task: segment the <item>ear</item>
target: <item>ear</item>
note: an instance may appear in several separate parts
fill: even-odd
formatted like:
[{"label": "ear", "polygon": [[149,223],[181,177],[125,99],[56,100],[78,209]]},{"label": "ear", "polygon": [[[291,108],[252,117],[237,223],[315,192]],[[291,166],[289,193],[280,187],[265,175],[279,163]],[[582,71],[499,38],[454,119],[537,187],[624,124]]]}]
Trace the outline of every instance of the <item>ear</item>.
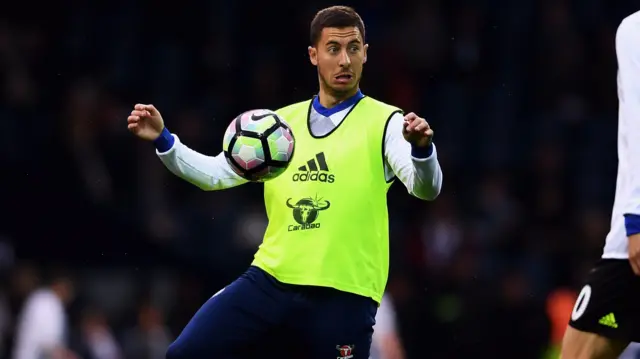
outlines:
[{"label": "ear", "polygon": [[319,65],[318,64],[317,54],[317,50],[315,47],[309,46],[308,49],[309,58],[311,63],[315,66]]},{"label": "ear", "polygon": [[363,48],[363,54],[364,52],[363,60],[363,64],[367,62],[367,54],[369,46],[369,44],[365,44]]}]

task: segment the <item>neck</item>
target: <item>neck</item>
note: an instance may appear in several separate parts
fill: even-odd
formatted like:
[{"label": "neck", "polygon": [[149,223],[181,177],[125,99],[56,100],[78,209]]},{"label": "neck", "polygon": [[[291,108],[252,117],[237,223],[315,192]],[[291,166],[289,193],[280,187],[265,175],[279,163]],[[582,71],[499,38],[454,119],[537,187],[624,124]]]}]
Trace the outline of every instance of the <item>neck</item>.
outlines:
[{"label": "neck", "polygon": [[358,93],[359,89],[360,88],[356,87],[355,88],[346,92],[340,93],[336,93],[332,91],[328,91],[321,85],[318,97],[321,105],[326,108],[331,108],[341,103],[346,100],[351,98]]},{"label": "neck", "polygon": [[316,112],[328,117],[332,115],[348,108],[356,104],[364,96],[357,88],[352,91],[346,92],[337,96],[334,94],[327,93],[327,91],[320,91],[319,95],[313,99],[312,105]]}]

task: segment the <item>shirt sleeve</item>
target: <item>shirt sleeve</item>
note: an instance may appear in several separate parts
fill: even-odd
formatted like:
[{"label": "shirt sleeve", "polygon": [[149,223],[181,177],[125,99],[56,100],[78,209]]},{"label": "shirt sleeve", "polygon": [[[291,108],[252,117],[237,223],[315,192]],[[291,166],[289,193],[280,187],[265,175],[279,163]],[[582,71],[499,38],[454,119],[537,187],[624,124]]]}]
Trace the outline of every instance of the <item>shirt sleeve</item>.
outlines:
[{"label": "shirt sleeve", "polygon": [[405,186],[411,195],[424,200],[433,200],[439,195],[442,184],[442,171],[437,158],[437,153],[434,143],[427,156],[418,158],[412,155],[412,146],[403,138],[402,131],[404,119],[401,113],[397,113],[392,116],[387,127],[384,140],[385,148],[385,157],[387,164],[393,173]]},{"label": "shirt sleeve", "polygon": [[203,190],[210,191],[232,188],[248,182],[233,171],[227,162],[222,152],[215,156],[207,156],[197,152],[184,145],[175,134],[172,134],[173,140],[171,146],[168,150],[161,152],[160,149],[156,149],[157,155],[168,170],[177,176],[195,185]]},{"label": "shirt sleeve", "polygon": [[640,41],[640,12],[636,12],[623,20],[618,29],[616,36],[616,51],[618,63],[619,127],[630,138],[623,142],[619,147],[620,166],[626,167],[630,180],[624,208],[626,230],[628,235],[640,233],[640,142],[634,138],[640,134],[640,49],[638,45]]}]

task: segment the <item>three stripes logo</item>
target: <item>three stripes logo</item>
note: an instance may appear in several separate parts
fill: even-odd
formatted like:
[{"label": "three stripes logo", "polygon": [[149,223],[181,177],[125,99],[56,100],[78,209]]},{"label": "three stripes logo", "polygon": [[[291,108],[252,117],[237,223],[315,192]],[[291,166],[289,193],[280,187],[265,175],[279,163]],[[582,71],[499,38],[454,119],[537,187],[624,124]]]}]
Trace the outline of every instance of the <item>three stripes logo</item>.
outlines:
[{"label": "three stripes logo", "polygon": [[313,158],[307,161],[307,164],[299,167],[298,172],[294,174],[292,180],[295,182],[305,182],[310,181],[332,183],[335,181],[335,176],[329,172],[324,153],[320,152]]},{"label": "three stripes logo", "polygon": [[599,324],[612,328],[618,328],[618,324],[615,317],[613,313],[609,313],[603,317],[599,320]]}]

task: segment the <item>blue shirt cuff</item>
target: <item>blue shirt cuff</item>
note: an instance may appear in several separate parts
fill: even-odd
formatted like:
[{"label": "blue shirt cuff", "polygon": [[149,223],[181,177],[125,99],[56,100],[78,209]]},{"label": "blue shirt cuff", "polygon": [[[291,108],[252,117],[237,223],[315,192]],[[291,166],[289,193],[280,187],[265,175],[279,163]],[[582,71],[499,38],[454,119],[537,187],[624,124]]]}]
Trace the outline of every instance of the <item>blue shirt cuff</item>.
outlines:
[{"label": "blue shirt cuff", "polygon": [[640,233],[640,215],[630,214],[626,214],[624,215],[625,219],[625,227],[627,236],[629,236]]},{"label": "blue shirt cuff", "polygon": [[171,133],[170,133],[166,127],[162,130],[162,131],[160,135],[157,139],[153,141],[153,143],[156,149],[161,153],[167,152],[168,151],[173,147],[175,140],[175,139]]},{"label": "blue shirt cuff", "polygon": [[431,144],[427,147],[425,147],[411,146],[411,153],[412,157],[417,158],[424,159],[428,158],[432,155],[433,151],[433,144]]}]

